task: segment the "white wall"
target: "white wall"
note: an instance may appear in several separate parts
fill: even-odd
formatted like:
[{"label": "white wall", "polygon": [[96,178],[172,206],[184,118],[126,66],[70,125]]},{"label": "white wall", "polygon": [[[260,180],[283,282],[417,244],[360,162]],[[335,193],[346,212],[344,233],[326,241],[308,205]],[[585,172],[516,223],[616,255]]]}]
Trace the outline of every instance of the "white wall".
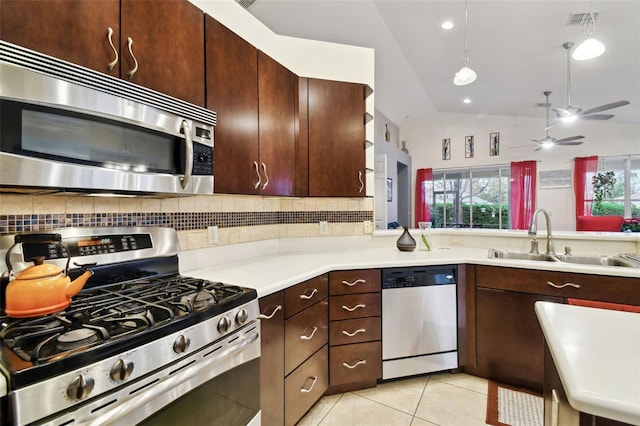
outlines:
[{"label": "white wall", "polygon": [[[430,167],[437,169],[462,168],[501,164],[508,165],[511,161],[538,160],[538,171],[553,170],[573,170],[573,158],[594,155],[603,156],[640,154],[640,125],[635,124],[588,121],[580,121],[570,125],[557,125],[548,131],[551,137],[560,138],[581,135],[585,136],[584,144],[576,146],[556,146],[549,150],[534,151],[535,146],[525,147],[521,146],[535,144],[529,139],[539,139],[545,136],[545,117],[536,118],[445,113],[438,113],[410,120],[400,130],[400,139],[405,141],[413,159],[413,178],[415,182],[415,169]],[[552,212],[552,225],[554,230],[575,230],[575,205],[572,187],[557,189],[539,189],[537,205]],[[489,134],[493,132],[500,132],[500,152],[498,156],[489,157]],[[468,135],[474,135],[475,153],[474,158],[465,158],[464,139]],[[444,138],[451,138],[451,160],[443,161],[441,155],[441,143]]]}]

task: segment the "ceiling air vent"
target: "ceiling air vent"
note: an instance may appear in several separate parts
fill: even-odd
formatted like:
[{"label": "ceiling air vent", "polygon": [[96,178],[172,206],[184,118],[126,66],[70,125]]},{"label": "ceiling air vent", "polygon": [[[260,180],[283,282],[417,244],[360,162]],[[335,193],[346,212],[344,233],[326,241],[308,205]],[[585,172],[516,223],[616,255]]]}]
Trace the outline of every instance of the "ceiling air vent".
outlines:
[{"label": "ceiling air vent", "polygon": [[[581,13],[571,13],[567,22],[567,26],[581,26],[587,24],[591,22],[591,16],[588,12]],[[593,12],[594,21],[597,23],[599,13]]]},{"label": "ceiling air vent", "polygon": [[546,108],[551,106],[551,103],[536,103],[535,106],[537,108]]},{"label": "ceiling air vent", "polygon": [[243,7],[243,8],[247,9],[254,4],[256,0],[237,0],[235,1]]}]

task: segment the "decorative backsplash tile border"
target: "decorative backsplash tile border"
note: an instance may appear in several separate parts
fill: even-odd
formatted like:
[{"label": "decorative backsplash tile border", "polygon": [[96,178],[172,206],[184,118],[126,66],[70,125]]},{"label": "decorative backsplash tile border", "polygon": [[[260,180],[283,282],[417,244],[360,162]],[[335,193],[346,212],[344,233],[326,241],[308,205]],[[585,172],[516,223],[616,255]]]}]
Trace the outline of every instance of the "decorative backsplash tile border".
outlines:
[{"label": "decorative backsplash tile border", "polygon": [[221,228],[227,228],[260,225],[299,224],[307,224],[325,221],[332,223],[354,223],[373,220],[373,211],[367,210],[356,211],[256,211],[234,212],[178,212],[164,213],[160,212],[140,213],[81,213],[0,215],[0,235],[24,232],[41,231],[69,227],[132,226],[155,226],[172,227],[179,231],[188,231],[205,229],[209,226],[217,226]]}]

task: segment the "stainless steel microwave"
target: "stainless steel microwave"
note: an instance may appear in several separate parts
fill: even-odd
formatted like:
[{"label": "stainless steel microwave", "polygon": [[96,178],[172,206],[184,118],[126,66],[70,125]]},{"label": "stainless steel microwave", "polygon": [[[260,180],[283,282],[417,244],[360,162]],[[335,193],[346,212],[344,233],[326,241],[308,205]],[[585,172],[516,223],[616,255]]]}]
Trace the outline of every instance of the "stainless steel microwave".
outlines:
[{"label": "stainless steel microwave", "polygon": [[0,154],[0,191],[5,192],[54,192],[179,195],[212,194],[214,185],[213,159],[215,112],[182,101],[120,79],[103,74],[2,41],[0,45]]}]

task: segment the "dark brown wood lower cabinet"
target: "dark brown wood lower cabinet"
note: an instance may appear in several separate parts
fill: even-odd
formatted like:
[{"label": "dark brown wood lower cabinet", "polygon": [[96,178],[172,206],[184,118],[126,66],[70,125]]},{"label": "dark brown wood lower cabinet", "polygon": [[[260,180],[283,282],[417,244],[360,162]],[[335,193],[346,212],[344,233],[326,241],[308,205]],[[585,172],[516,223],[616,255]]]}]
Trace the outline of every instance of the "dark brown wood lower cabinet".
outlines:
[{"label": "dark brown wood lower cabinet", "polygon": [[267,426],[274,425],[283,425],[284,419],[284,293],[281,291],[276,293],[260,298],[261,328],[261,363],[260,376],[262,425]]},{"label": "dark brown wood lower cabinet", "polygon": [[477,366],[487,377],[500,382],[524,387],[541,392],[543,387],[544,373],[544,337],[540,326],[535,315],[534,304],[539,300],[562,303],[562,298],[509,291],[481,288],[476,288],[476,312]]},{"label": "dark brown wood lower cabinet", "polygon": [[330,350],[330,380],[331,386],[338,386],[355,383],[363,383],[367,382],[375,384],[377,378],[381,376],[381,342],[378,341],[364,343],[336,346],[332,346]]},{"label": "dark brown wood lower cabinet", "polygon": [[328,387],[328,345],[324,345],[321,349],[291,373],[285,380],[285,425],[293,425],[298,422],[303,415],[320,399]]}]

